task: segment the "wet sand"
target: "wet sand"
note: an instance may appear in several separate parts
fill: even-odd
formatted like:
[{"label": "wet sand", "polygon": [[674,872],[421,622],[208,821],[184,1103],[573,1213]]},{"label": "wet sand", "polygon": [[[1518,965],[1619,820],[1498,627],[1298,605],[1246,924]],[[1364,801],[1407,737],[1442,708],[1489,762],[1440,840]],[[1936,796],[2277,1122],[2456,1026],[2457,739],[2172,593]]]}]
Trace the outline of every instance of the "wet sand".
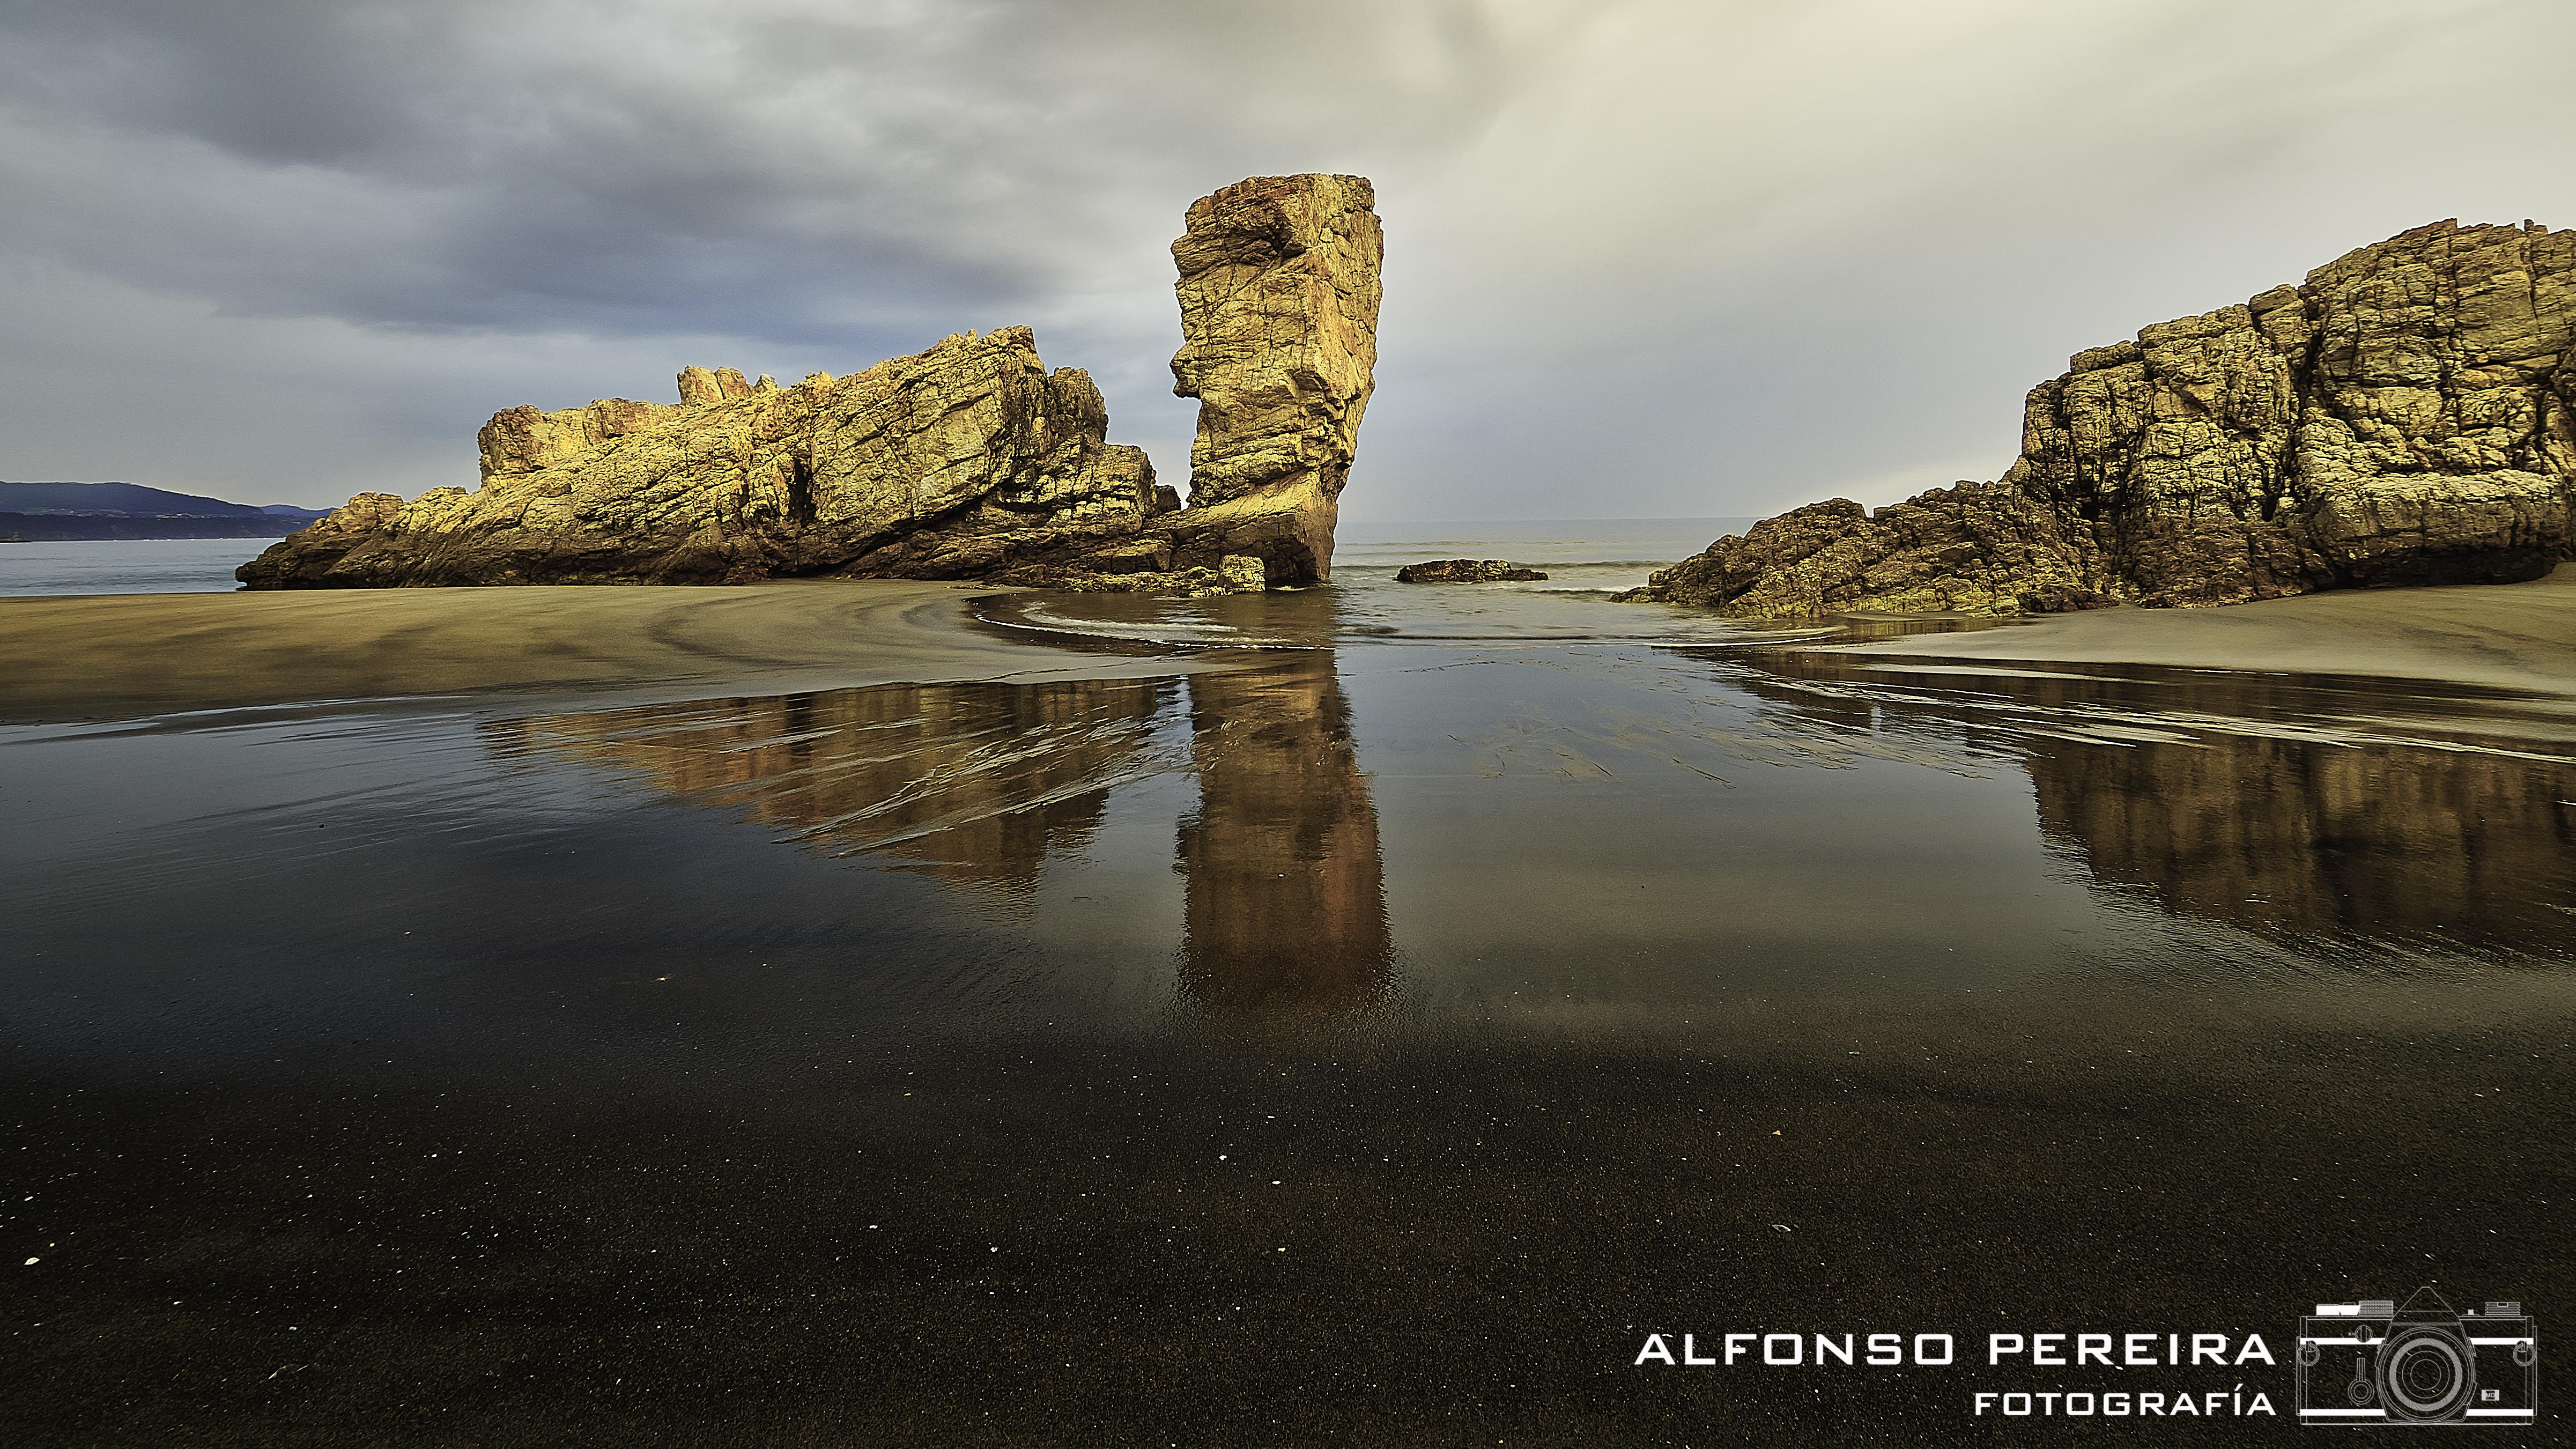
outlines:
[{"label": "wet sand", "polygon": [[[567,690],[630,702],[906,682],[1134,677],[1200,668],[1168,650],[1127,661],[1031,636],[1024,642],[969,624],[966,602],[993,586],[901,581],[807,581],[738,588],[549,587],[0,598],[0,723],[56,722],[288,704]],[[2342,592],[2207,610],[2107,610],[2006,626],[1799,646],[1802,652],[1967,661],[2123,664],[2431,680],[2576,698],[2576,569],[2531,584]]]},{"label": "wet sand", "polygon": [[[12,1125],[0,1442],[243,1444],[2246,1444],[2289,1432],[2296,1317],[2318,1302],[2440,1291],[2560,1311],[2576,1273],[2565,1217],[2576,864],[2564,844],[2576,765],[2274,731],[2294,684],[2207,675],[2150,690],[2055,678],[2001,682],[2016,711],[1768,675],[1651,646],[1523,651],[1391,645],[1294,652],[1186,679],[896,686],[645,706],[410,711],[130,729],[31,729],[0,750],[17,969],[0,974],[0,1120]],[[1897,1371],[1639,1365],[1646,1333],[1957,1333],[1956,1367]],[[2079,1372],[1983,1363],[1992,1330],[2265,1334],[2271,1362]],[[1976,1390],[2266,1394],[2265,1418],[1981,1420]]]},{"label": "wet sand", "polygon": [[545,587],[0,598],[0,723],[55,722],[286,704],[577,689],[596,699],[607,689],[633,700],[880,684],[1172,673],[1182,660],[1130,661],[969,629],[965,601],[993,587],[898,581],[815,581],[736,588]]},{"label": "wet sand", "polygon": [[[966,625],[967,590],[907,584],[74,600],[42,648],[0,621],[11,700],[94,686],[93,709],[161,708],[242,682],[258,700],[393,688],[479,690],[466,707],[323,707],[0,732],[14,970],[0,974],[0,1120],[12,1124],[0,1442],[260,1444],[2243,1443],[2286,1433],[2297,1392],[2287,1336],[2314,1303],[2439,1290],[2559,1312],[2576,1280],[2568,1202],[2576,752],[2493,742],[2494,687],[2156,668],[1944,666],[1646,640],[1421,641],[1460,617],[1357,585],[1170,605],[1171,639],[1341,640],[1241,659],[1076,655]],[[1956,1367],[1892,1371],[1640,1365],[1645,1334],[1956,1332]],[[1985,1364],[1979,1338],[1999,1330],[2266,1334],[2267,1362],[2090,1372]],[[1981,1419],[1974,1392],[1991,1388],[2266,1394],[2265,1420]],[[2467,679],[2508,590],[2458,590],[2342,634],[2383,662],[2403,636]],[[148,662],[86,668],[79,617],[153,634]],[[2128,620],[2175,636],[2285,609]],[[783,692],[755,678],[924,681]],[[2393,595],[2290,601],[2385,615]],[[2545,619],[2517,669],[2550,673]],[[2576,1370],[2546,1335],[2542,1379]]]},{"label": "wet sand", "polygon": [[2208,609],[2118,609],[2053,617],[2033,623],[1948,633],[1914,633],[1859,643],[1819,646],[1821,652],[2012,662],[2101,663],[2416,679],[2576,696],[2576,568],[2562,567],[2548,578],[2526,584],[2348,591]]}]

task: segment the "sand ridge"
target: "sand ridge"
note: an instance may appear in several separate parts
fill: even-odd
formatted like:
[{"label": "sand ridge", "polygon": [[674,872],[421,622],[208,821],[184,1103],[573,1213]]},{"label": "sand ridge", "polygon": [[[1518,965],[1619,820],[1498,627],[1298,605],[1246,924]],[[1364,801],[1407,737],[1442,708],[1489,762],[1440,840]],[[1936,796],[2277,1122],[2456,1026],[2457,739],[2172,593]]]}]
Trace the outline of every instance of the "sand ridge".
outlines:
[{"label": "sand ridge", "polygon": [[2114,609],[2055,616],[2017,625],[1798,647],[1832,653],[2008,662],[2099,663],[2434,680],[2576,697],[2576,568],[2562,567],[2546,579],[2518,584],[2340,591],[2205,609]]},{"label": "sand ridge", "polygon": [[559,586],[0,598],[0,723],[59,722],[312,702],[569,690],[678,698],[906,683],[1118,677],[1188,672],[1207,665],[1188,656],[1080,652],[1033,636],[1023,642],[971,623],[966,604],[994,587],[899,581],[796,581],[744,587]]}]

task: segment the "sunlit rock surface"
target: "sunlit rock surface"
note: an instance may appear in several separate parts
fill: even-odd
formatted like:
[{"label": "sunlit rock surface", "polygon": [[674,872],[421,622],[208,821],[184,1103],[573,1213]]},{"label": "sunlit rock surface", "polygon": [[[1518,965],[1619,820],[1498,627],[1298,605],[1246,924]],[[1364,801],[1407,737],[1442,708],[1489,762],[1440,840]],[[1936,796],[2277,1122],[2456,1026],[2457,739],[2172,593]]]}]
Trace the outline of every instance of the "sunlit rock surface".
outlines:
[{"label": "sunlit rock surface", "polygon": [[252,586],[620,582],[728,583],[799,574],[961,579],[1134,534],[1154,504],[1153,469],[1141,449],[1106,444],[1106,406],[1082,370],[1046,370],[1025,327],[958,336],[841,379],[818,373],[788,388],[694,368],[680,375],[680,405],[610,400],[551,414],[523,407],[497,414],[481,433],[482,487],[432,490],[408,502],[369,494],[242,568]]},{"label": "sunlit rock surface", "polygon": [[1156,520],[1152,533],[1171,542],[1177,562],[1206,564],[1226,554],[1261,556],[1271,582],[1303,583],[1329,577],[1335,520],[1373,384],[1383,242],[1370,181],[1357,176],[1311,175],[1250,178],[1199,200],[1187,212],[1187,233],[1173,244],[1185,344],[1172,360],[1176,394],[1202,402],[1192,452],[1190,507]]},{"label": "sunlit rock surface", "polygon": [[1999,482],[1939,489],[1873,513],[1839,498],[1783,514],[1655,576],[1627,598],[1704,605],[1742,616],[1797,616],[1848,610],[2045,612],[2115,603],[2205,606],[2346,587],[2525,580],[2548,573],[2576,537],[2576,232],[2444,222],[2364,248],[2240,305],[2143,329],[2135,339],[2075,354],[2068,372],[2028,394],[2021,457]]}]

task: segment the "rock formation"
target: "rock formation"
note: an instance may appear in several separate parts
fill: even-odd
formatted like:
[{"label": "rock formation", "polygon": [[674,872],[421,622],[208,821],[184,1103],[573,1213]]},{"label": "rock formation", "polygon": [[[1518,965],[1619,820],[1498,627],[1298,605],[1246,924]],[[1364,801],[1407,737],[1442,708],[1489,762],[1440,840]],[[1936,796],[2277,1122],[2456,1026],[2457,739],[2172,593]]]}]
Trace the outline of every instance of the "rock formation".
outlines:
[{"label": "rock formation", "polygon": [[1175,562],[1206,564],[1222,553],[1257,554],[1273,583],[1304,583],[1328,578],[1338,506],[1373,383],[1383,244],[1370,182],[1356,176],[1308,175],[1248,179],[1203,198],[1188,209],[1186,234],[1173,244],[1185,344],[1172,360],[1176,395],[1200,399],[1188,510],[1157,520],[1152,536],[1171,540]]},{"label": "rock formation", "polygon": [[818,373],[789,388],[746,383],[738,372],[684,371],[676,407],[616,399],[549,414],[524,406],[497,414],[481,431],[481,489],[435,489],[406,504],[387,495],[366,495],[242,569],[252,585],[393,585],[604,582],[715,583],[823,573],[920,578],[965,578],[1133,534],[1155,505],[1152,469],[1142,450],[1105,444],[1106,407],[1083,371],[1044,369],[1027,328],[953,336],[927,350],[842,379]]},{"label": "rock formation", "polygon": [[412,500],[366,493],[238,570],[251,587],[623,582],[731,583],[786,576],[943,578],[1206,593],[1315,581],[1328,574],[1336,509],[1370,388],[1382,247],[1367,180],[1310,175],[1247,180],[1195,203],[1175,247],[1185,344],[1173,363],[1179,394],[1202,398],[1189,507],[1157,484],[1143,450],[1106,443],[1106,405],[1084,371],[1045,369],[1027,327],[960,335],[843,378],[819,372],[788,388],[729,369],[682,371],[676,406],[616,399],[551,413],[524,406],[499,413],[481,430],[481,487],[434,489]]},{"label": "rock formation", "polygon": [[1544,581],[1550,576],[1546,573],[1501,560],[1450,559],[1426,562],[1399,567],[1395,580],[1404,583],[1471,583],[1513,581]]},{"label": "rock formation", "polygon": [[1798,616],[1849,610],[2040,612],[2114,604],[2213,605],[2342,587],[2525,580],[2545,574],[2576,545],[2576,232],[2441,222],[2362,249],[2244,304],[2144,329],[2136,339],[2075,354],[2067,373],[2028,394],[2022,456],[1998,482],[1939,489],[1873,513],[1841,498],[1800,508],[1722,540],[1622,598],[1705,605],[1739,616]]}]

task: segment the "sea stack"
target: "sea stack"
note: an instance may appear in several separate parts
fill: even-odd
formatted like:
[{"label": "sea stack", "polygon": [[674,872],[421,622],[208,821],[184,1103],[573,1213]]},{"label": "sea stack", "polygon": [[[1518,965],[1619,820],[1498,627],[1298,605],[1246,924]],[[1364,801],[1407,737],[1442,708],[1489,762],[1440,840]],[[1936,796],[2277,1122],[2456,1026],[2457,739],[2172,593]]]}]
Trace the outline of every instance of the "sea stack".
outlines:
[{"label": "sea stack", "polygon": [[2076,353],[2067,372],[2027,395],[2021,457],[1999,481],[1936,490],[1872,513],[1847,499],[1808,505],[1716,543],[1622,598],[1700,605],[1751,618],[1853,611],[2043,612],[2121,604],[2216,605],[2338,588],[2527,580],[2545,575],[2576,546],[2576,231],[2442,222],[2361,249],[2243,304],[2143,329],[2134,339]]},{"label": "sea stack", "polygon": [[1259,555],[1272,583],[1309,583],[1329,577],[1338,507],[1373,384],[1383,242],[1370,181],[1356,176],[1308,175],[1248,179],[1199,200],[1187,212],[1187,233],[1172,244],[1185,344],[1172,360],[1176,395],[1200,399],[1187,510],[1157,521],[1154,532],[1172,538],[1178,563],[1207,563],[1220,553]]},{"label": "sea stack", "polygon": [[1027,327],[963,334],[842,378],[819,372],[787,387],[731,369],[683,369],[675,405],[613,399],[552,413],[521,406],[496,414],[480,433],[481,486],[434,489],[412,500],[370,492],[271,548],[236,574],[253,588],[552,583],[741,583],[776,577],[971,579],[1066,587],[1209,593],[1318,581],[1329,574],[1334,522],[1372,382],[1382,242],[1365,178],[1308,175],[1249,179],[1195,202],[1174,246],[1185,344],[1173,361],[1177,393],[1201,398],[1189,507],[1160,485],[1142,449],[1108,443],[1106,404],[1083,370],[1045,368]]}]

